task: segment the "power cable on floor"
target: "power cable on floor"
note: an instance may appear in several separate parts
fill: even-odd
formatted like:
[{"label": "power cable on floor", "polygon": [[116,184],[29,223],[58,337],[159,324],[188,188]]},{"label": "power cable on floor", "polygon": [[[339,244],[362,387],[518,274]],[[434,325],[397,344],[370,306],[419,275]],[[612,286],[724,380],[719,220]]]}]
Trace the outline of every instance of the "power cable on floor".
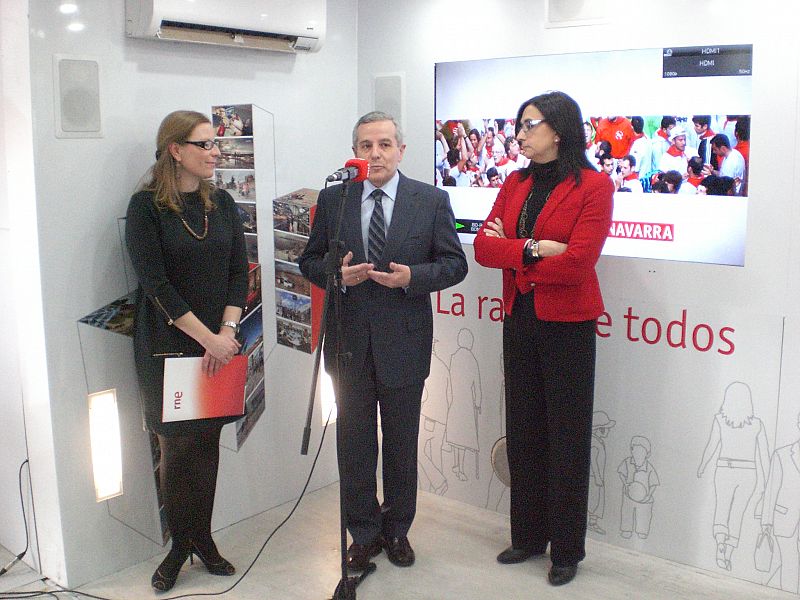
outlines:
[{"label": "power cable on floor", "polygon": [[0,571],[0,577],[6,573],[18,562],[25,556],[29,548],[29,535],[22,488],[22,469],[27,463],[29,466],[29,460],[25,459],[21,464],[19,468],[18,477],[20,501],[26,542],[24,550],[19,554],[3,568]]},{"label": "power cable on floor", "polygon": [[[221,596],[233,590],[250,572],[273,537],[292,517],[305,495],[316,467],[321,452],[333,409],[331,409],[322,431],[318,448],[316,452],[307,478],[298,498],[289,513],[272,531],[266,539],[250,564],[234,583],[226,589],[218,592],[202,592],[165,597],[160,600],[174,600],[188,598],[214,596]],[[112,598],[90,594],[79,590],[61,588],[48,591],[8,592],[0,593],[0,600],[14,600],[30,598],[52,597],[58,599],[58,594],[69,594],[97,600],[116,600]],[[6,569],[23,556],[24,552],[11,563]]]}]

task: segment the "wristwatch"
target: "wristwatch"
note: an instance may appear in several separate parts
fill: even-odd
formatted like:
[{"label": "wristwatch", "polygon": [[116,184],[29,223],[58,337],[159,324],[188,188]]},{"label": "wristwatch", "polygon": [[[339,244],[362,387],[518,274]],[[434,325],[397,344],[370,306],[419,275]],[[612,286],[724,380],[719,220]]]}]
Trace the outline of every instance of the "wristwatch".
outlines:
[{"label": "wristwatch", "polygon": [[240,330],[240,324],[234,321],[223,321],[220,326],[224,326],[229,327],[233,329],[235,334],[238,334]]}]

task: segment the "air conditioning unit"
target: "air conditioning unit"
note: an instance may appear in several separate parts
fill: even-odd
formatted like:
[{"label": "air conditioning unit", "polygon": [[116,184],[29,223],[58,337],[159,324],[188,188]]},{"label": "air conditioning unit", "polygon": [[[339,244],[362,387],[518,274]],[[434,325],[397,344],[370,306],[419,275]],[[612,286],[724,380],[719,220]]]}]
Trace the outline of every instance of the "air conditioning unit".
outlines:
[{"label": "air conditioning unit", "polygon": [[209,44],[293,53],[300,50],[314,52],[320,49],[324,41],[326,25],[326,0],[126,0],[126,33],[127,37]]}]

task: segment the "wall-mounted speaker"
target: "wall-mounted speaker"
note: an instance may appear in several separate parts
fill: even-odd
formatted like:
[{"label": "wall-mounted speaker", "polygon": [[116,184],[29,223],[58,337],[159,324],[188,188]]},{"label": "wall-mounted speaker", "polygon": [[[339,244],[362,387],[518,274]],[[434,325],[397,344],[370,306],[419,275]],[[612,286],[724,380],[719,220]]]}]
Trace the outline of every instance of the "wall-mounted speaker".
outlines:
[{"label": "wall-mounted speaker", "polygon": [[402,127],[404,120],[404,76],[400,74],[377,75],[374,79],[373,93],[374,103],[373,101],[374,110],[385,112],[393,116]]},{"label": "wall-mounted speaker", "polygon": [[99,63],[96,59],[63,55],[54,55],[55,134],[57,138],[103,138],[100,104],[99,79]]}]

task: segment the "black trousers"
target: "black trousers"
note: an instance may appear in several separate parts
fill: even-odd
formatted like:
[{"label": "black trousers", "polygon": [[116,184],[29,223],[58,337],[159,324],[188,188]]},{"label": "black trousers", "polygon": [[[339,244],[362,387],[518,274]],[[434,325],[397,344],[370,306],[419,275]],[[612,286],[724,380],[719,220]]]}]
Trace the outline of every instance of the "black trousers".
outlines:
[{"label": "black trousers", "polygon": [[506,317],[503,327],[507,446],[511,480],[511,534],[513,547],[538,552],[545,551],[549,541],[552,563],[561,566],[576,564],[585,557],[585,541],[589,482],[595,363],[595,322],[545,322],[536,317],[533,304],[534,292],[516,296],[512,314]]},{"label": "black trousers", "polygon": [[200,549],[204,556],[213,557],[218,554],[210,533],[219,461],[219,442],[222,425],[199,432],[181,436],[168,436],[158,435],[161,455],[160,466],[160,484],[166,519],[172,536],[173,548],[187,550],[192,541]]},{"label": "black trousers", "polygon": [[[399,388],[389,388],[377,382],[371,352],[368,351],[363,369],[347,369],[349,377],[342,379],[338,387],[337,408],[337,446],[340,481],[344,493],[347,527],[355,543],[368,544],[381,534],[390,537],[402,537],[407,535],[416,513],[417,485],[417,444],[423,383]],[[377,423],[378,409],[381,417],[382,447],[383,506],[377,500],[377,479],[376,475],[378,452]]]}]

